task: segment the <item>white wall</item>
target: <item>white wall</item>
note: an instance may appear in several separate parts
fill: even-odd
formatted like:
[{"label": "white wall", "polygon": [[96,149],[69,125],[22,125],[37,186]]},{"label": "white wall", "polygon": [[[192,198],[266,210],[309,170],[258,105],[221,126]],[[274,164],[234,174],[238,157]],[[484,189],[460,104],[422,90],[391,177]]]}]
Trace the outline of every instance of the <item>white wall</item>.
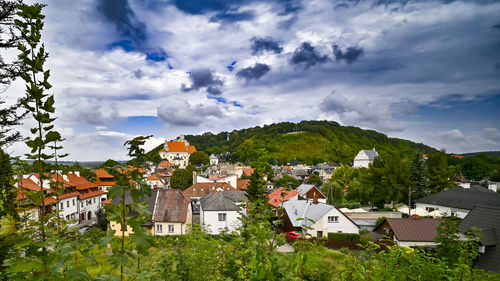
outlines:
[{"label": "white wall", "polygon": [[[201,210],[201,214],[200,218],[202,223],[206,225],[205,226],[209,233],[214,234],[218,234],[226,228],[231,232],[235,231],[241,224],[239,219],[240,215],[237,211],[205,211]],[[226,213],[226,221],[218,221],[218,213]]]},{"label": "white wall", "polygon": [[426,210],[427,207],[433,208],[439,211],[440,212],[445,214],[445,216],[451,216],[453,212],[457,217],[462,219],[468,214],[470,210],[461,209],[436,205],[430,204],[420,203],[416,203],[416,209],[419,209]]},{"label": "white wall", "polygon": [[[329,232],[330,233],[337,233],[340,231],[343,233],[354,233],[359,234],[359,227],[350,220],[341,212],[335,208],[333,208],[311,226],[313,228],[307,232],[314,237],[318,236],[317,235],[317,231],[323,231],[323,236],[327,236]],[[338,222],[328,222],[328,216],[338,216]]]},{"label": "white wall", "polygon": [[[59,216],[64,219],[67,220],[74,220],[78,221],[78,203],[79,201],[77,196],[72,196],[74,197],[71,197],[59,200],[58,204],[57,205],[59,212]],[[63,205],[61,209],[61,204]],[[69,208],[68,206],[69,203]]]},{"label": "white wall", "polygon": [[[88,220],[88,214],[89,210],[92,214],[91,215],[91,219],[97,218],[96,217],[96,213],[98,209],[99,209],[101,204],[99,203],[101,202],[100,197],[102,196],[96,196],[87,199],[81,200],[79,200],[80,207],[79,214],[83,213],[84,211],[85,215],[85,220]],[[86,203],[90,200],[91,203],[88,204]],[[83,202],[83,206],[82,208],[82,204]]]}]

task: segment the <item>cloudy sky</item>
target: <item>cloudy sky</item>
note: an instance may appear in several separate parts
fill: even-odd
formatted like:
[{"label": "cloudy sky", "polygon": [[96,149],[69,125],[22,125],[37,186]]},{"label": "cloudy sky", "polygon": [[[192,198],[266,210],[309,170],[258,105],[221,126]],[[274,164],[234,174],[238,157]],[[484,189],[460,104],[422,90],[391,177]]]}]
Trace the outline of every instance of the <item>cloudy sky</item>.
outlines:
[{"label": "cloudy sky", "polygon": [[[282,0],[208,0],[204,1],[182,0],[155,1],[151,0],[49,0],[44,11],[46,17],[43,40],[50,55],[47,66],[51,71],[51,81],[56,100],[57,125],[66,139],[64,144],[70,160],[85,160],[126,159],[123,142],[137,135],[154,134],[154,139],[148,144],[149,148],[179,135],[226,131],[283,121],[328,120],[375,130],[457,153],[500,149],[500,1],[442,1]],[[5,92],[9,100],[22,95],[23,85],[19,80]],[[20,155],[26,151],[24,143],[8,148]]]}]

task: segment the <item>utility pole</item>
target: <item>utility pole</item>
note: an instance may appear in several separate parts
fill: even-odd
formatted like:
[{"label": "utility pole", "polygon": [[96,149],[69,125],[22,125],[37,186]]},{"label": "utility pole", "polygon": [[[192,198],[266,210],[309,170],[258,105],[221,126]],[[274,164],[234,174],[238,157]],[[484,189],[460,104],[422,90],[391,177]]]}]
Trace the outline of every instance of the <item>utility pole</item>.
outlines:
[{"label": "utility pole", "polygon": [[411,191],[412,193],[410,185],[408,189],[409,191],[408,195],[408,199],[409,205],[408,203],[409,211],[409,218],[411,218]]}]

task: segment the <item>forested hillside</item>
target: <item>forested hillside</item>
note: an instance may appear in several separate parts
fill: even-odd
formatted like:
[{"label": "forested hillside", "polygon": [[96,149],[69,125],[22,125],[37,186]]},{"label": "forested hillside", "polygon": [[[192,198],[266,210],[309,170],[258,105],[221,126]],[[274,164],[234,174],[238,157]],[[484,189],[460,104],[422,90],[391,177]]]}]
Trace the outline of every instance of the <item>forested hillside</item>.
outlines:
[{"label": "forested hillside", "polygon": [[[256,161],[281,164],[286,163],[295,158],[303,163],[312,164],[327,161],[333,161],[343,163],[350,163],[361,149],[370,149],[374,148],[383,154],[387,153],[398,152],[403,156],[411,156],[416,150],[426,154],[438,151],[426,145],[396,138],[389,138],[384,134],[371,130],[364,130],[356,127],[342,126],[332,121],[303,121],[299,123],[285,122],[215,134],[208,132],[201,135],[187,135],[186,139],[199,150],[204,151],[208,154],[213,153],[218,154],[224,152],[231,152],[231,161],[249,162]],[[162,147],[162,145],[148,153],[148,157],[155,162],[159,161],[158,152]]]}]

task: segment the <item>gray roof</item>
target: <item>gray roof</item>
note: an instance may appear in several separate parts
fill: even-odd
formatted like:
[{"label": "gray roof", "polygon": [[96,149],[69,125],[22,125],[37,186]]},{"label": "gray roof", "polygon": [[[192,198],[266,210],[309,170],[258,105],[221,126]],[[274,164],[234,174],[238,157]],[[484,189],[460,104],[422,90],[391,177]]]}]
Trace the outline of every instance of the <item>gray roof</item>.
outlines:
[{"label": "gray roof", "polygon": [[295,176],[306,176],[310,174],[306,171],[308,170],[302,169],[293,169],[291,172],[292,175]]},{"label": "gray roof", "polygon": [[[153,215],[154,208],[156,201],[158,189],[155,189],[151,190],[151,196],[146,196],[141,200],[138,201],[140,202],[144,202],[148,205],[148,209]],[[125,204],[128,205],[133,203],[133,201],[129,193],[127,191],[125,198]],[[120,195],[119,195],[112,199],[112,204],[118,205],[117,204],[121,203],[122,200]],[[134,211],[129,213],[130,216],[135,216],[137,213]]]},{"label": "gray roof", "polygon": [[212,159],[217,159],[217,157],[213,154],[211,154],[209,158]]},{"label": "gray roof", "polygon": [[246,197],[243,191],[223,191],[221,192],[211,193],[205,196],[200,199],[200,204],[203,211],[239,211],[240,207],[236,203],[244,201]]},{"label": "gray roof", "polygon": [[378,157],[378,153],[376,151],[372,150],[363,150],[370,160],[374,160],[375,157]]},{"label": "gray roof", "polygon": [[[311,184],[301,184],[301,185],[297,187],[298,195],[302,197],[305,196],[306,193],[313,188],[315,188],[315,186]],[[318,188],[317,190],[322,194],[320,190]],[[324,194],[323,196],[325,197]]]},{"label": "gray roof", "polygon": [[[301,227],[304,225],[309,226],[314,223],[304,218],[308,218],[317,221],[333,208],[334,206],[322,203],[318,203],[314,204],[306,200],[291,200],[283,203],[283,206],[291,222],[294,227]],[[305,220],[296,220],[300,218]]]},{"label": "gray roof", "polygon": [[459,225],[459,229],[463,232],[467,232],[473,227],[479,228],[482,235],[480,238],[481,243],[485,248],[485,253],[480,255],[475,262],[475,265],[480,268],[489,271],[500,272],[500,205],[495,207],[491,206],[478,205],[473,208]]},{"label": "gray roof", "polygon": [[431,204],[435,205],[470,210],[476,205],[480,204],[481,205],[500,207],[500,194],[478,185],[471,185],[471,187],[467,189],[459,186],[448,190],[426,196],[415,201],[419,203]]}]

